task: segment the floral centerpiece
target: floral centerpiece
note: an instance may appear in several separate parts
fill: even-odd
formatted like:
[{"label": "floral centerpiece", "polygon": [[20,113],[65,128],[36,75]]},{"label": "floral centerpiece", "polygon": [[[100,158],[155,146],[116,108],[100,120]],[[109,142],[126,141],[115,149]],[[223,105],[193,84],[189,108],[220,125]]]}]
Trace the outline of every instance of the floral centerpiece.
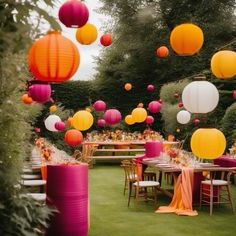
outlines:
[{"label": "floral centerpiece", "polygon": [[230,155],[233,155],[231,156],[236,157],[236,140],[235,140],[233,145],[232,146],[229,150],[230,150]]}]

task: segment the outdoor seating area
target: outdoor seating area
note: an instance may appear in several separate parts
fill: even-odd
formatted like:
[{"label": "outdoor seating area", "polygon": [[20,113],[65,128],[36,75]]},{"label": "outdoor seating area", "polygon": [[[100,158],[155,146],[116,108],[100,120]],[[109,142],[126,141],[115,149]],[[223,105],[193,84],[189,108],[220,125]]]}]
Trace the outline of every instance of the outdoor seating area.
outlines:
[{"label": "outdoor seating area", "polygon": [[236,43],[236,1],[144,0],[2,0],[0,4],[0,230],[0,236],[171,236],[234,236],[236,231]]}]

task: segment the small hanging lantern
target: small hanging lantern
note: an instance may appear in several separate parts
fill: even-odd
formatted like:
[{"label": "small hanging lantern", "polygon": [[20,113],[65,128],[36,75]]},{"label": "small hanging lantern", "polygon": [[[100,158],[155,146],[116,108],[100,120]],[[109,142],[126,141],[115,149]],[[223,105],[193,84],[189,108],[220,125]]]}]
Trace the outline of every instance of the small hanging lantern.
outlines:
[{"label": "small hanging lantern", "polygon": [[156,52],[157,56],[163,58],[168,56],[169,55],[169,51],[167,47],[166,46],[162,46],[158,48],[157,48]]},{"label": "small hanging lantern", "polygon": [[105,120],[107,124],[113,125],[120,122],[122,118],[121,113],[116,109],[109,109],[105,112],[104,116],[104,120]]},{"label": "small hanging lantern", "polygon": [[76,38],[79,43],[83,45],[89,45],[96,41],[97,37],[97,31],[96,27],[93,24],[87,23],[82,27],[77,29],[76,34]]},{"label": "small hanging lantern", "polygon": [[32,97],[33,100],[39,103],[43,103],[47,102],[50,98],[51,94],[51,88],[50,84],[32,84],[29,88],[28,93],[30,97]]},{"label": "small hanging lantern", "polygon": [[101,44],[104,46],[110,46],[112,42],[112,36],[108,33],[106,33],[102,35],[100,39]]},{"label": "small hanging lantern", "polygon": [[189,123],[190,119],[191,119],[191,115],[188,111],[182,110],[181,112],[180,110],[177,114],[177,119],[178,123],[182,124],[186,124]]}]

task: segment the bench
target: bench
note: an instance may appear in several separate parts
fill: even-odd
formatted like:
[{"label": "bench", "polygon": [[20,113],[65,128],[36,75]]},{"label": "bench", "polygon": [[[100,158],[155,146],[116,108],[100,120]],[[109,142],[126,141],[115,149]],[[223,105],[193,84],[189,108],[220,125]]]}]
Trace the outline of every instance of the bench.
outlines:
[{"label": "bench", "polygon": [[96,149],[94,152],[94,153],[99,152],[114,152],[112,153],[119,152],[145,152],[145,149],[107,149],[103,148],[105,149]]},{"label": "bench", "polygon": [[132,156],[128,155],[130,156],[93,156],[92,159],[95,160],[120,160],[129,159],[133,159],[137,156]]}]

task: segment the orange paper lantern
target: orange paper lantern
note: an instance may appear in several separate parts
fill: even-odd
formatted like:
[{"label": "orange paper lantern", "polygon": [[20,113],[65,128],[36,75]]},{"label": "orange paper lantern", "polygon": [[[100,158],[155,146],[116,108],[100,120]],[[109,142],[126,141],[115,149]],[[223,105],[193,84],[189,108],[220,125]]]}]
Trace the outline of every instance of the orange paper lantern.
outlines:
[{"label": "orange paper lantern", "polygon": [[167,57],[169,55],[169,51],[167,47],[166,46],[163,46],[159,47],[156,51],[157,56],[160,57]]},{"label": "orange paper lantern", "polygon": [[49,107],[50,112],[55,112],[57,110],[57,106],[55,105],[53,105]]},{"label": "orange paper lantern", "polygon": [[30,104],[34,101],[33,100],[28,94],[24,94],[22,97],[22,101],[26,104]]},{"label": "orange paper lantern", "polygon": [[79,43],[84,45],[88,45],[93,43],[97,38],[97,31],[96,27],[93,24],[87,23],[82,27],[77,29],[76,34],[76,38]]},{"label": "orange paper lantern", "polygon": [[66,143],[71,146],[75,146],[81,144],[81,143],[83,140],[83,136],[81,132],[75,129],[71,129],[71,130],[66,131],[64,138]]},{"label": "orange paper lantern", "polygon": [[187,56],[192,55],[198,52],[201,48],[203,44],[204,40],[204,36],[202,31],[198,26],[191,23],[185,23],[187,24],[182,24],[174,28],[170,36],[170,43],[172,48],[176,53],[180,55]]},{"label": "orange paper lantern", "polygon": [[132,85],[130,83],[126,83],[124,87],[126,91],[130,91],[132,89]]},{"label": "orange paper lantern", "polygon": [[65,81],[71,78],[77,70],[80,62],[80,57],[79,52],[76,46],[72,41],[67,38],[63,36],[57,31],[51,31],[45,36],[41,38],[34,42],[34,43],[30,49],[28,56],[28,61],[30,70],[36,78],[43,81],[56,82],[60,82]]}]

